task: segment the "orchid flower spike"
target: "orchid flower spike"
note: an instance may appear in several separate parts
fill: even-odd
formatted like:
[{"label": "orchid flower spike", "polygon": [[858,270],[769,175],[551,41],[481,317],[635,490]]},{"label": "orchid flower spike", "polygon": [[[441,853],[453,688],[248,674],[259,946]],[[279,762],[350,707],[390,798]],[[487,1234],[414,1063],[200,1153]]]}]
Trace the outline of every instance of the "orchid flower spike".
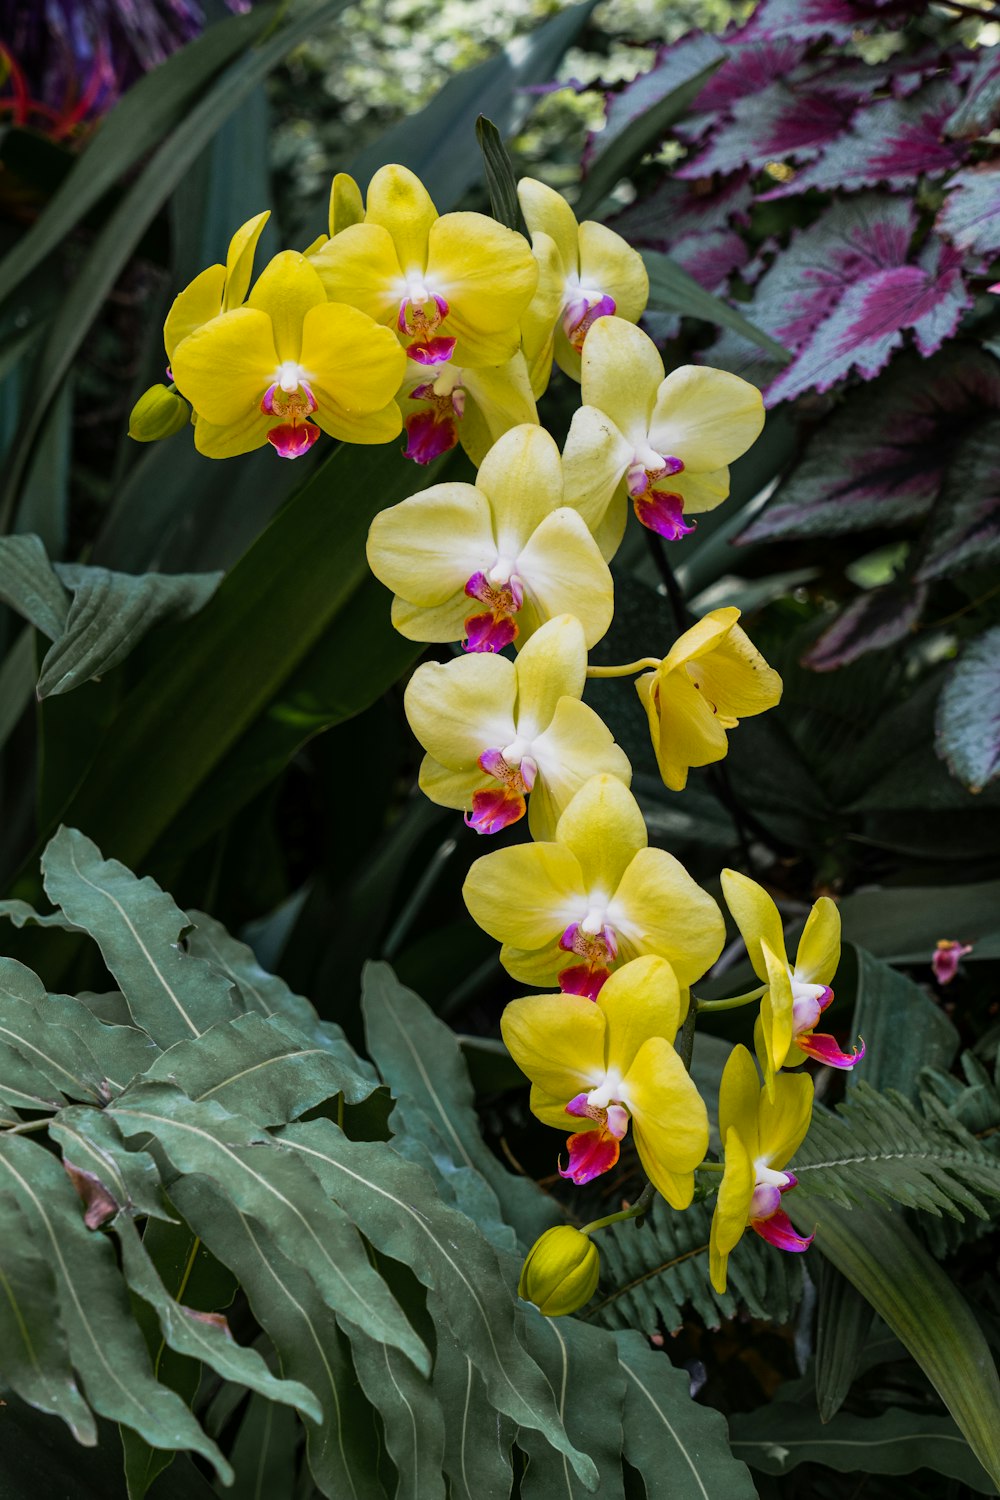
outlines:
[{"label": "orchid flower spike", "polygon": [[742,874],[726,869],[721,876],[724,897],[742,935],[756,976],[768,986],[762,998],[755,1039],[769,1098],[775,1099],[775,1076],[780,1068],[800,1066],[808,1056],[835,1068],[849,1070],[863,1059],[865,1052],[863,1041],[851,1054],[839,1050],[833,1035],[813,1035],[821,1015],[835,997],[830,985],[839,963],[841,927],[839,910],[831,899],[823,896],[811,907],[792,966],[787,957],[781,918],[776,905],[760,885]]},{"label": "orchid flower spike", "polygon": [[580,620],[588,649],[605,634],[613,615],[613,585],[608,567],[580,514],[562,503],[562,473],[558,447],[547,432],[535,425],[522,425],[506,433],[487,453],[474,484],[442,482],[376,515],[368,537],[368,561],[376,577],[394,592],[391,621],[408,639],[441,642],[465,639],[467,651],[498,651],[514,641],[520,647],[543,622],[566,612]]},{"label": "orchid flower spike", "polygon": [[794,1174],[782,1170],[804,1139],[811,1120],[814,1087],[807,1076],[782,1075],[772,1096],[761,1089],[757,1070],[748,1049],[738,1044],[732,1051],[722,1074],[719,1101],[719,1128],[725,1151],[725,1167],[710,1231],[710,1275],[713,1287],[721,1294],[726,1291],[728,1258],[748,1226],[777,1248],[798,1253],[807,1249],[813,1238],[799,1236],[781,1206],[782,1195],[797,1185]]},{"label": "orchid flower spike", "polygon": [[502,1037],[516,1063],[532,1082],[531,1109],[542,1122],[562,1130],[575,1129],[568,1141],[568,1163],[559,1173],[580,1186],[610,1169],[618,1160],[621,1141],[632,1123],[638,1155],[652,1184],[675,1209],[685,1209],[693,1199],[693,1170],[703,1159],[709,1142],[706,1106],[673,1046],[681,1016],[681,994],[671,965],[657,956],[634,959],[611,976],[594,1003],[574,995],[546,995],[515,1000],[506,1007],[501,1022]]},{"label": "orchid flower spike", "polygon": [[495,441],[516,425],[537,424],[537,413],[523,354],[519,352],[504,366],[463,368],[451,360],[428,366],[410,359],[398,397],[408,441],[404,456],[425,465],[460,443],[477,468]]},{"label": "orchid flower spike", "polygon": [[529,828],[534,839],[551,839],[561,812],[590,775],[604,771],[629,784],[632,766],[597,713],[580,701],[586,680],[587,652],[582,625],[567,613],[540,626],[514,662],[502,656],[479,652],[444,664],[426,663],[417,669],[406,688],[405,709],[411,728],[427,753],[420,770],[420,788],[436,804],[466,809],[466,822],[480,833],[495,833],[524,815],[527,801]]},{"label": "orchid flower spike", "polygon": [[[459,367],[505,364],[519,350],[521,318],[536,288],[538,273],[530,248],[522,236],[480,213],[458,212],[440,216],[418,177],[402,165],[387,165],[371,178],[363,222],[349,222],[319,247],[310,247],[310,256],[331,301],[348,303],[394,331],[411,360],[435,366],[454,357]],[[344,218],[356,210],[342,182],[341,201],[348,206]]]},{"label": "orchid flower spike", "polygon": [[685,789],[689,768],[720,761],[728,752],[727,732],[738,727],[739,719],[763,712],[779,703],[782,691],[782,679],[767,663],[738,624],[740,609],[729,607],[711,611],[679,638],[656,670],[638,678],[635,685],[648,716],[653,746],[665,786],[676,791]]},{"label": "orchid flower spike", "polygon": [[536,398],[547,388],[553,357],[561,370],[578,383],[581,378],[581,354],[587,333],[598,317],[614,315],[635,324],[645,309],[649,292],[648,275],[641,256],[610,228],[591,220],[578,224],[572,209],[562,195],[532,178],[522,178],[517,187],[518,197],[539,266],[539,287],[522,322],[522,338]]},{"label": "orchid flower spike", "polygon": [[701,366],[681,366],[664,379],[664,367],[656,347],[646,334],[621,318],[599,318],[588,332],[582,358],[582,407],[574,414],[564,451],[567,493],[603,544],[615,549],[625,528],[629,497],[642,524],[671,541],[693,529],[684,516],[714,509],[729,495],[729,464],[748,449],[762,430],[765,410],[758,389],[728,372]]},{"label": "orchid flower spike", "polygon": [[717,958],[724,943],[724,923],[718,907],[669,852],[647,847],[647,830],[637,803],[623,781],[604,773],[590,778],[571,800],[557,823],[554,841],[520,845],[491,852],[472,863],[462,892],[474,920],[502,945],[501,962],[513,977],[540,986],[558,983],[562,991],[596,997],[611,971],[640,955],[653,954],[669,961],[684,991],[683,1010],[687,1008],[687,990]]},{"label": "orchid flower spike", "polygon": [[196,412],[195,446],[208,457],[227,458],[270,444],[282,458],[295,458],[309,449],[322,431],[342,440],[363,445],[388,441],[399,433],[402,419],[394,399],[406,362],[395,338],[354,307],[328,302],[317,273],[301,254],[288,250],[276,256],[262,272],[246,304],[224,312],[195,328],[173,349],[172,366],[175,383]]}]

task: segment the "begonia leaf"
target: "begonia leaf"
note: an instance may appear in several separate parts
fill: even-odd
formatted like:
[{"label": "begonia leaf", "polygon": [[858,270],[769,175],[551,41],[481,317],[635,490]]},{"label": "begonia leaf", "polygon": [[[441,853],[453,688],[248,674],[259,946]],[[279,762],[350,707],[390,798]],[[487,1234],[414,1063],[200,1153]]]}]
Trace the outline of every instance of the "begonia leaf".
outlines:
[{"label": "begonia leaf", "polygon": [[715,173],[730,173],[748,165],[759,169],[774,160],[791,157],[799,161],[811,161],[824,146],[842,136],[850,118],[852,108],[830,94],[790,86],[786,80],[780,78],[759,92],[746,95],[734,104],[729,120],[714,131],[704,151],[678,168],[675,175],[683,179],[708,177]]},{"label": "begonia leaf", "polygon": [[763,194],[764,200],[797,195],[812,188],[843,193],[883,182],[894,188],[912,188],[920,175],[932,177],[952,170],[961,163],[965,152],[941,138],[943,125],[959,97],[960,90],[950,81],[937,83],[906,99],[881,99],[856,114],[845,131],[827,145],[817,160],[796,173],[790,180]]},{"label": "begonia leaf", "polygon": [[962,569],[990,566],[1000,558],[1000,416],[983,421],[960,445],[948,470],[938,503],[928,524],[926,549],[916,576],[923,580],[954,574]]},{"label": "begonia leaf", "polygon": [[984,415],[995,415],[1000,409],[1000,364],[988,354],[967,346],[953,346],[925,362],[909,356],[872,390],[852,391],[840,408],[818,429],[803,458],[777,490],[772,502],[738,539],[741,544],[779,537],[833,535],[896,524],[924,514],[934,501],[960,444],[979,427]]},{"label": "begonia leaf", "polygon": [[953,139],[971,139],[985,135],[994,128],[1000,119],[1000,54],[995,47],[984,46],[979,49],[978,58],[970,77],[961,102],[946,123],[945,133]]},{"label": "begonia leaf", "polygon": [[936,749],[954,775],[973,792],[982,791],[1000,772],[1000,626],[995,626],[966,646],[952,668],[939,700],[936,718]]},{"label": "begonia leaf", "polygon": [[710,191],[703,191],[703,183],[696,190],[672,178],[665,179],[649,193],[642,196],[609,221],[609,226],[631,243],[667,250],[676,245],[677,240],[729,228],[733,224],[747,224],[754,197],[749,172],[738,172],[711,186]]},{"label": "begonia leaf", "polygon": [[754,39],[777,37],[792,40],[814,41],[826,37],[843,42],[850,41],[856,32],[870,30],[878,24],[889,25],[898,19],[912,19],[912,7],[907,0],[765,0],[758,7],[743,34]]},{"label": "begonia leaf", "polygon": [[862,593],[842,610],[833,624],[827,627],[803,658],[803,663],[816,671],[829,671],[848,664],[869,651],[884,649],[905,638],[919,620],[926,598],[926,588],[900,581]]},{"label": "begonia leaf", "polygon": [[759,40],[747,41],[745,31],[727,41],[728,56],[717,72],[700,90],[693,104],[694,119],[685,120],[678,133],[685,136],[702,133],[720,113],[729,111],[738,100],[758,94],[770,84],[789,76],[800,62],[806,49],[786,35],[775,35]]},{"label": "begonia leaf", "polygon": [[960,248],[986,255],[996,254],[1000,248],[1000,166],[994,163],[960,171],[950,180],[946,199],[935,224],[940,232]]},{"label": "begonia leaf", "polygon": [[[640,74],[622,89],[607,96],[604,127],[589,137],[583,157],[583,167],[588,168],[642,121],[643,132],[659,130],[657,116],[665,101],[670,101],[670,114],[662,129],[674,118],[672,97],[679,86],[690,83],[707,67],[724,63],[727,53],[717,37],[693,31],[672,45],[661,49],[652,68]],[[699,110],[703,87],[695,95]]]}]

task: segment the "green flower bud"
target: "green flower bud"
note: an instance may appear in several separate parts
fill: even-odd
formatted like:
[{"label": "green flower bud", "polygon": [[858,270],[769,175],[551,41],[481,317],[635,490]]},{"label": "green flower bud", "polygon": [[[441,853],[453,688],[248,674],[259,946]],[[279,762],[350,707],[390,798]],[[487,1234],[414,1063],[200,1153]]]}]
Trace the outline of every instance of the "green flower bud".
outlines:
[{"label": "green flower bud", "polygon": [[137,401],[131,413],[128,432],[130,437],[139,442],[149,442],[168,437],[177,432],[189,422],[191,413],[188,404],[174,389],[160,383],[149,388]]},{"label": "green flower bud", "polygon": [[590,1300],[598,1284],[600,1263],[598,1249],[586,1234],[568,1225],[560,1225],[548,1230],[538,1239],[525,1260],[518,1288],[519,1295],[525,1300],[533,1302],[544,1315],[551,1317],[569,1314],[577,1310]]}]

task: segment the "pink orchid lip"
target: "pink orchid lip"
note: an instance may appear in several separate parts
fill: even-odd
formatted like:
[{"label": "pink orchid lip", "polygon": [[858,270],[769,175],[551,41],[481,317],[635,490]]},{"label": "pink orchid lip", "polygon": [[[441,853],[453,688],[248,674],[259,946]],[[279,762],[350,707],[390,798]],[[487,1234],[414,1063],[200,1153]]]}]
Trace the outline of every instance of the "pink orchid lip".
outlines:
[{"label": "pink orchid lip", "polygon": [[[449,303],[441,296],[432,293],[421,300],[408,296],[401,301],[397,317],[397,326],[401,334],[413,341],[406,348],[410,358],[423,365],[432,365],[448,361],[452,357],[457,341],[454,337],[436,336],[436,332],[449,313]],[[426,293],[426,288],[420,288],[420,293]],[[435,310],[429,312],[432,303]]]},{"label": "pink orchid lip", "polygon": [[266,435],[268,443],[272,445],[279,456],[288,459],[294,459],[309,451],[320,435],[320,428],[309,421],[294,421],[271,428]]},{"label": "pink orchid lip", "polygon": [[797,1233],[786,1213],[779,1208],[765,1219],[750,1219],[750,1226],[760,1237],[782,1250],[795,1253],[804,1252],[812,1243],[814,1236],[803,1237]]},{"label": "pink orchid lip", "polygon": [[559,947],[564,951],[573,953],[591,960],[614,961],[618,955],[618,946],[614,929],[607,924],[603,924],[599,932],[592,934],[585,931],[581,923],[573,922],[565,929],[559,940]]},{"label": "pink orchid lip", "polygon": [[434,365],[451,360],[458,339],[451,337],[438,337],[425,342],[415,342],[407,345],[406,350],[408,357],[421,365]]},{"label": "pink orchid lip", "polygon": [[523,584],[516,574],[511,574],[506,583],[501,585],[491,583],[486,574],[480,571],[470,577],[463,590],[467,595],[488,605],[488,612],[471,616],[465,620],[466,639],[462,646],[466,652],[482,651],[497,652],[513,642],[519,634],[518,624],[512,617],[523,606],[524,594]]},{"label": "pink orchid lip", "polygon": [[407,416],[405,423],[408,442],[403,456],[422,465],[428,464],[455,447],[458,441],[457,423],[447,417],[441,417],[433,410],[424,410]]},{"label": "pink orchid lip", "polygon": [[468,617],[464,623],[466,637],[463,643],[463,649],[467,652],[499,652],[514,641],[520,632],[516,621],[490,612]]},{"label": "pink orchid lip", "polygon": [[560,1176],[581,1186],[616,1165],[620,1151],[620,1142],[628,1130],[629,1112],[620,1105],[610,1104],[606,1107],[590,1105],[587,1093],[582,1093],[569,1100],[565,1112],[578,1117],[590,1118],[598,1124],[598,1130],[580,1132],[569,1137],[567,1144],[569,1159],[567,1168],[559,1167]]},{"label": "pink orchid lip", "polygon": [[267,415],[275,415],[279,417],[304,418],[316,411],[318,404],[310,387],[305,381],[300,381],[297,389],[290,392],[283,389],[279,383],[275,382],[268,387],[260,403],[260,410]]},{"label": "pink orchid lip", "polygon": [[599,965],[584,963],[561,970],[557,977],[561,993],[581,995],[595,1002],[610,973],[609,969]]},{"label": "pink orchid lip", "polygon": [[864,1059],[866,1049],[863,1040],[859,1039],[859,1046],[849,1053],[840,1050],[833,1035],[808,1033],[794,1038],[794,1044],[808,1056],[825,1065],[843,1070],[850,1070]]},{"label": "pink orchid lip", "polygon": [[472,812],[465,812],[464,819],[466,825],[474,829],[477,833],[486,835],[496,833],[522,818],[526,810],[525,798],[504,786],[493,789],[484,789],[474,792]]},{"label": "pink orchid lip", "polygon": [[696,530],[696,522],[686,524],[683,515],[683,500],[681,496],[652,490],[648,496],[633,496],[633,506],[637,518],[643,526],[669,541],[675,541]]},{"label": "pink orchid lip", "polygon": [[595,302],[584,293],[574,297],[565,305],[562,315],[562,326],[568,340],[575,352],[582,353],[586,336],[594,322],[601,317],[614,315],[616,311],[616,301],[610,296],[605,294],[598,297]]}]

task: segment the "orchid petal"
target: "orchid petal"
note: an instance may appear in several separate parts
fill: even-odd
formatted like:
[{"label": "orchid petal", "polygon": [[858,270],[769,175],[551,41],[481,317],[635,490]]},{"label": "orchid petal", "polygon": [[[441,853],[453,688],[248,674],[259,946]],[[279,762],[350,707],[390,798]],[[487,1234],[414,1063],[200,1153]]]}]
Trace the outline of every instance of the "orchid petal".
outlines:
[{"label": "orchid petal", "polygon": [[247,410],[237,422],[224,425],[211,424],[200,416],[196,417],[194,425],[194,440],[196,450],[204,456],[215,459],[232,458],[257,449],[266,444],[268,431],[275,420],[261,412],[259,407]]},{"label": "orchid petal", "polygon": [[402,598],[422,607],[450,604],[457,593],[465,614],[471,613],[469,600],[463,593],[466,581],[480,568],[492,565],[496,555],[491,507],[485,495],[469,484],[448,483],[435,485],[379,513],[372,522],[367,545],[368,562],[377,578]]},{"label": "orchid petal", "polygon": [[329,205],[329,237],[332,238],[350,226],[364,221],[365,213],[364,201],[358,183],[348,173],[336,173],[331,186]]},{"label": "orchid petal", "polygon": [[584,285],[599,288],[603,293],[612,297],[616,305],[616,317],[635,324],[646,308],[649,294],[649,279],[642,257],[619,235],[605,225],[592,221],[584,221],[579,226],[579,250],[580,280]]},{"label": "orchid petal", "polygon": [[714,704],[719,715],[727,720],[755,715],[774,707],[781,699],[782,681],[778,673],[771,668],[743,630],[734,623],[712,652],[702,657],[691,670],[691,676],[710,704]]},{"label": "orchid petal", "polygon": [[581,872],[581,891],[602,891],[608,900],[615,893],[633,858],[647,843],[646,827],[639,806],[629,790],[615,777],[602,773],[591,777],[571,801],[559,820],[556,837],[560,845],[571,851]]},{"label": "orchid petal", "polygon": [[596,542],[578,513],[564,506],[551,512],[537,527],[519,553],[518,571],[525,585],[525,599],[522,613],[523,641],[546,620],[565,613],[576,616],[583,627],[588,649],[597,643],[609,628],[614,612],[614,588],[611,575]]},{"label": "orchid petal", "polygon": [[674,370],[660,385],[649,426],[649,441],[656,451],[682,459],[686,469],[701,472],[717,470],[729,464],[745,452],[758,437],[764,425],[764,408],[760,391],[748,382],[728,372],[701,366],[687,365]]},{"label": "orchid petal", "polygon": [[556,336],[562,305],[564,281],[563,263],[555,241],[546,233],[532,233],[532,251],[538,267],[538,285],[530,303],[520,320],[523,353],[527,363],[533,394],[538,399],[549,384]]},{"label": "orchid petal", "polygon": [[564,1132],[573,1129],[578,1133],[588,1130],[595,1130],[601,1128],[598,1119],[571,1116],[567,1111],[567,1097],[549,1094],[533,1083],[529,1096],[529,1106],[532,1114],[542,1123]]},{"label": "orchid petal", "polygon": [[403,274],[392,238],[386,229],[374,222],[349,226],[327,242],[310,257],[330,301],[347,303],[366,313],[379,324],[395,324],[401,298],[400,291]]},{"label": "orchid petal", "polygon": [[686,785],[689,768],[707,765],[723,759],[729,750],[725,729],[696,685],[683,670],[665,673],[662,668],[658,671],[639,678],[634,685],[647,711],[654,751],[663,781],[670,790],[681,791]]},{"label": "orchid petal", "polygon": [[[540,772],[529,805],[529,828],[535,840],[553,839],[559,818],[571,800],[590,777],[600,773],[610,774],[629,786],[633,770],[626,754],[614,741],[610,730],[589,706],[570,697],[564,697],[558,703],[549,726],[533,740],[532,753]],[[518,667],[524,655],[523,651],[518,659]]]},{"label": "orchid petal", "polygon": [[659,957],[648,955],[633,960],[611,974],[601,989],[596,1004],[606,1017],[605,1065],[624,1075],[629,1073],[648,1037],[661,1037],[672,1043],[680,1025],[680,995],[676,976],[669,963]]},{"label": "orchid petal", "polygon": [[575,215],[571,207],[562,195],[536,179],[524,177],[517,183],[517,195],[525,221],[532,236],[541,231],[556,244],[564,274],[578,270],[578,227]]},{"label": "orchid petal", "polygon": [[474,794],[487,784],[487,778],[478,765],[462,770],[451,770],[429,755],[425,755],[420,767],[418,780],[421,791],[437,805],[460,810],[472,809]]},{"label": "orchid petal", "polygon": [[712,511],[728,497],[730,486],[730,475],[728,467],[707,472],[699,473],[686,470],[663,481],[659,488],[666,489],[680,498],[683,514],[689,517]]},{"label": "orchid petal", "polygon": [[766,1093],[759,1098],[759,1141],[758,1152],[774,1170],[780,1170],[790,1160],[807,1134],[811,1120],[814,1096],[813,1082],[807,1075],[782,1073],[777,1079],[774,1100],[769,1099]]},{"label": "orchid petal", "polygon": [[[428,662],[418,667],[407,686],[403,704],[409,724],[421,746],[437,761],[455,772],[476,768],[479,756],[487,749],[506,746],[517,737],[514,713],[518,682],[515,665],[505,658],[475,654],[443,663]],[[479,772],[480,785],[486,781],[485,773]]]},{"label": "orchid petal", "polygon": [[[300,360],[319,407],[312,417],[322,425],[336,420],[363,429],[370,417],[380,421],[382,413],[392,410],[391,429],[385,436],[368,440],[381,441],[397,436],[403,422],[393,399],[405,369],[405,356],[394,334],[351,306],[324,301],[306,312],[302,328]],[[354,435],[344,440],[359,441]]]},{"label": "orchid petal", "polygon": [[785,962],[773,952],[765,939],[761,939],[760,947],[767,975],[768,988],[762,998],[759,1016],[764,1048],[762,1062],[768,1098],[774,1099],[775,1091],[775,1074],[784,1066],[791,1048],[794,1029],[794,1005],[790,973]]},{"label": "orchid petal", "polygon": [[635,1142],[645,1170],[656,1187],[675,1209],[684,1209],[690,1204],[693,1194],[693,1170],[704,1158],[710,1140],[706,1106],[672,1044],[661,1036],[648,1037],[638,1051],[622,1087],[632,1114]]},{"label": "orchid petal", "polygon": [[[312,264],[296,251],[284,251],[271,260],[259,277],[248,300],[248,306],[266,314],[271,320],[273,340],[279,363],[290,361],[298,363],[301,357],[304,321],[310,310],[324,305],[327,301],[323,285]],[[394,385],[382,400],[389,399],[395,389]]]},{"label": "orchid petal", "polygon": [[[578,511],[592,532],[601,525],[612,506],[633,454],[633,446],[609,417],[595,406],[584,405],[574,413],[563,454],[563,501]],[[614,506],[616,515],[626,513],[624,503]],[[605,557],[614,556],[605,549]]]},{"label": "orchid petal", "polygon": [[[723,1071],[719,1094],[719,1135],[727,1143],[733,1131],[737,1134],[750,1156],[754,1159],[761,1155],[762,1149],[759,1132],[759,1117],[761,1097],[760,1078],[751,1054],[745,1046],[738,1044],[731,1051]],[[746,1217],[744,1213],[743,1223],[745,1228]]]},{"label": "orchid petal", "polygon": [[465,903],[476,923],[498,942],[531,952],[544,948],[545,973],[552,980],[566,958],[556,947],[560,935],[585,905],[585,891],[580,863],[568,847],[556,842],[513,846],[481,857],[472,864],[463,887]]},{"label": "orchid petal", "polygon": [[794,967],[796,978],[809,983],[829,985],[835,975],[840,960],[841,942],[841,918],[836,904],[828,897],[820,897],[814,904],[808,916],[799,943]]},{"label": "orchid petal", "polygon": [[463,588],[459,588],[438,606],[423,606],[414,604],[396,595],[392,602],[391,619],[393,627],[407,639],[425,642],[442,642],[461,641],[465,634],[465,622],[469,614],[469,599]]},{"label": "orchid petal", "polygon": [[164,343],[169,366],[173,365],[176,348],[190,334],[219,315],[223,309],[227,269],[221,265],[213,265],[200,273],[173,301],[164,323]]},{"label": "orchid petal", "polygon": [[[516,999],[506,1006],[501,1019],[501,1030],[504,1042],[520,1070],[545,1093],[562,1099],[563,1106],[577,1094],[594,1088],[604,1079],[605,1017],[593,1003],[580,997],[559,995]],[[570,1129],[576,1122],[564,1114],[563,1129]]]},{"label": "orchid petal", "polygon": [[520,344],[519,321],[535,293],[539,270],[525,237],[485,216],[467,211],[446,214],[434,223],[429,232],[427,272],[435,291],[439,291],[449,303],[448,329],[459,338],[455,356],[460,365],[502,364],[513,356]]},{"label": "orchid petal", "polygon": [[244,303],[251,280],[256,249],[262,232],[270,216],[270,210],[265,210],[244,223],[231,238],[227,253],[225,295],[222,310],[227,311]]},{"label": "orchid petal", "polygon": [[581,391],[583,404],[598,408],[632,441],[644,438],[648,430],[663,375],[662,359],[651,339],[634,325],[619,318],[604,317],[597,320],[587,334],[582,357]]},{"label": "orchid petal", "polygon": [[728,1257],[741,1238],[747,1226],[749,1210],[753,1195],[755,1179],[753,1163],[737,1131],[731,1127],[725,1137],[725,1168],[714,1212],[710,1234],[710,1278],[713,1286],[720,1295],[726,1291]]},{"label": "orchid petal", "polygon": [[480,466],[492,445],[513,427],[528,424],[537,424],[538,419],[527,366],[523,355],[519,351],[505,364],[498,367],[475,367],[462,371],[462,383],[468,398],[464,417],[459,424],[459,437],[466,452],[475,464]]},{"label": "orchid petal", "polygon": [[721,880],[724,897],[746,945],[749,958],[757,978],[767,982],[768,974],[761,950],[761,940],[765,938],[772,952],[787,965],[787,960],[781,918],[773,901],[759,884],[738,872],[727,869],[722,871]]},{"label": "orchid petal", "polygon": [[427,267],[429,236],[437,217],[436,207],[420,179],[409,168],[396,164],[389,164],[379,169],[370,180],[367,194],[366,223],[381,226],[391,235],[401,267],[405,275],[422,274]]},{"label": "orchid petal", "polygon": [[197,328],[177,345],[173,356],[172,371],[177,388],[191,403],[197,413],[213,425],[223,427],[246,423],[252,414],[260,415],[260,401],[273,377],[278,361],[270,318],[262,311],[245,307],[218,316]]},{"label": "orchid petal", "polygon": [[549,620],[532,637],[517,657],[516,669],[518,735],[532,740],[551,723],[560,699],[566,697],[581,699],[586,680],[587,652],[582,624],[572,614],[561,614]]},{"label": "orchid petal", "polygon": [[664,671],[672,671],[692,661],[697,660],[718,649],[740,617],[741,612],[738,608],[731,606],[710,611],[676,639],[661,664]]},{"label": "orchid petal", "polygon": [[750,1226],[762,1238],[781,1250],[789,1252],[803,1252],[811,1245],[814,1236],[803,1237],[798,1234],[785,1212],[779,1209],[767,1219],[761,1220],[755,1219],[750,1221]]},{"label": "orchid petal", "polygon": [[562,504],[562,470],[558,446],[546,430],[535,424],[522,424],[503,434],[485,456],[476,479],[476,488],[489,497],[495,519],[497,547],[500,555],[515,559],[543,520]]},{"label": "orchid petal", "polygon": [[834,1037],[830,1035],[813,1033],[795,1038],[795,1045],[806,1055],[827,1066],[843,1070],[850,1070],[864,1059],[866,1049],[863,1041],[850,1053],[842,1051],[838,1046]]},{"label": "orchid petal", "polygon": [[656,953],[670,962],[681,986],[689,986],[702,976],[721,953],[725,938],[725,925],[716,901],[695,882],[678,860],[662,849],[642,848],[635,854],[624,873],[614,895],[612,922],[636,953]]}]

